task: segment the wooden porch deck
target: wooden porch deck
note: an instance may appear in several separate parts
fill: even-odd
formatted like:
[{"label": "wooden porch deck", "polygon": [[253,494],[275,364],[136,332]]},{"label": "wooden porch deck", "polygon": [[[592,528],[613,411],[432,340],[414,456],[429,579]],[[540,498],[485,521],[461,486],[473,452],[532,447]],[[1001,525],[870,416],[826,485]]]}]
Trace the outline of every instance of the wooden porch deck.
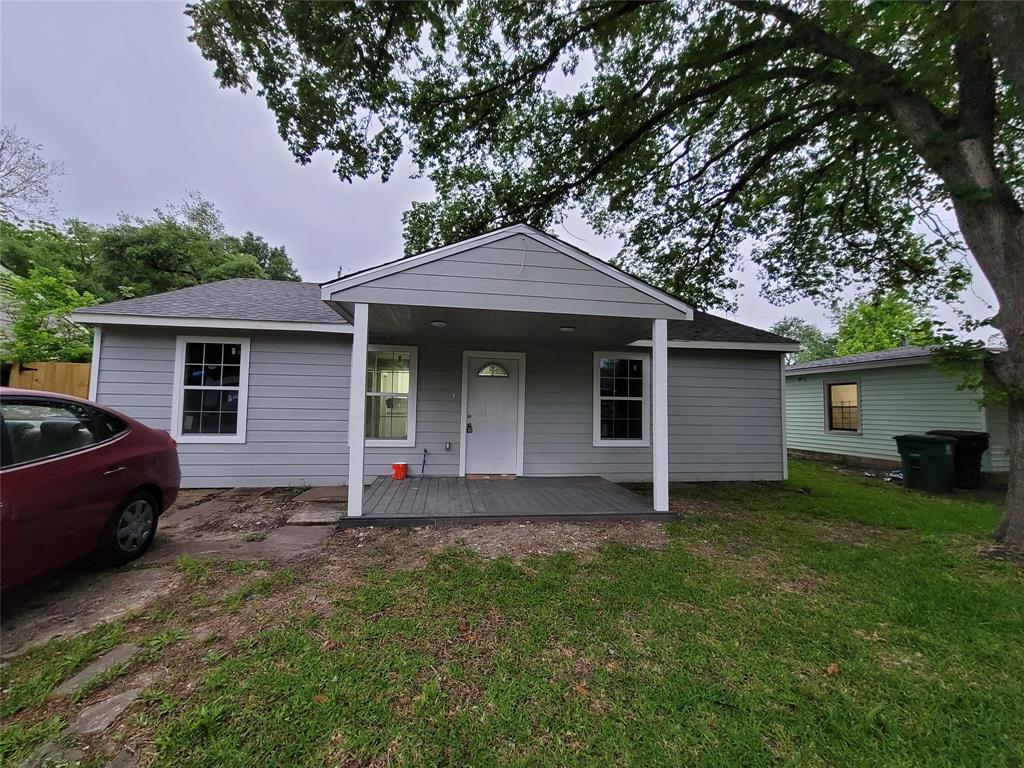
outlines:
[{"label": "wooden porch deck", "polygon": [[364,491],[363,516],[341,519],[341,527],[381,525],[414,525],[447,522],[493,522],[515,520],[606,520],[627,519],[670,520],[676,517],[671,513],[657,513],[652,510],[652,501],[600,477],[519,477],[511,479],[468,479],[464,477],[415,477],[400,481],[379,477]]}]

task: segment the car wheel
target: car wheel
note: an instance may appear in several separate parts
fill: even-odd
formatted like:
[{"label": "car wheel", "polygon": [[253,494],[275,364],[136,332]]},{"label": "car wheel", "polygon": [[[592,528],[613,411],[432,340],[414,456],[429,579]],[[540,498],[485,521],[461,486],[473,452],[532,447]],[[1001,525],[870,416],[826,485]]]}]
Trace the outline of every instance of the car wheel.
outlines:
[{"label": "car wheel", "polygon": [[108,560],[114,564],[123,564],[135,559],[143,554],[151,544],[156,530],[160,504],[150,492],[136,491],[121,504],[112,518],[107,530],[104,548]]}]

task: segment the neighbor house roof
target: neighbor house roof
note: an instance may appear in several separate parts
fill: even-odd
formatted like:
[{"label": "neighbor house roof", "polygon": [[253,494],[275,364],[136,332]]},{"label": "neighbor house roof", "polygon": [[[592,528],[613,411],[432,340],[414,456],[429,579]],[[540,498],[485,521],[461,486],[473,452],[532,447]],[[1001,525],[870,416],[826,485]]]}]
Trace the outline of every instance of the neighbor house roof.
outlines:
[{"label": "neighbor house roof", "polygon": [[787,375],[797,372],[814,372],[832,369],[852,370],[858,368],[879,367],[892,365],[907,364],[927,361],[938,347],[932,346],[927,347],[905,346],[892,349],[851,355],[814,361],[787,366]]}]

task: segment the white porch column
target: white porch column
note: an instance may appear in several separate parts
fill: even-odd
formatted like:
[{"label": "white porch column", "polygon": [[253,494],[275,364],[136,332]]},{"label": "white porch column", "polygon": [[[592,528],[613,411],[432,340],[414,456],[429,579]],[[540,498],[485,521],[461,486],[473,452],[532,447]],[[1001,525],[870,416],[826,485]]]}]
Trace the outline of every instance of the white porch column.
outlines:
[{"label": "white porch column", "polygon": [[652,338],[653,410],[652,416],[653,426],[653,474],[654,512],[669,512],[668,447],[668,365],[667,342],[667,319],[657,319],[653,321]]},{"label": "white porch column", "polygon": [[350,370],[350,398],[348,428],[349,459],[347,516],[360,516],[362,511],[364,480],[365,415],[366,373],[368,336],[368,305],[364,303],[356,303],[354,309],[354,321]]}]

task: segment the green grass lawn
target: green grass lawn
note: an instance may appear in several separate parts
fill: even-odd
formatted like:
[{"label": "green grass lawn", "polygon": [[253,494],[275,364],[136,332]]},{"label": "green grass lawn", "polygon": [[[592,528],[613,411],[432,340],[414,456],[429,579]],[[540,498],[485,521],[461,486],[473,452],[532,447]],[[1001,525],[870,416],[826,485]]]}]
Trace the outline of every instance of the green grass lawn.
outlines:
[{"label": "green grass lawn", "polygon": [[[1024,761],[1024,582],[1020,566],[978,554],[999,515],[994,505],[914,493],[798,460],[786,484],[690,485],[672,489],[684,519],[674,524],[662,551],[610,545],[590,559],[565,554],[521,563],[482,560],[467,551],[448,551],[416,570],[371,570],[357,589],[318,587],[333,602],[328,611],[311,611],[308,599],[288,592],[318,579],[318,571],[262,577],[247,604],[235,588],[221,605],[226,613],[274,599],[274,626],[246,634],[226,652],[208,652],[192,665],[193,687],[154,684],[132,727],[146,732],[148,762],[162,766],[407,765],[1018,766]],[[29,727],[49,728],[53,711],[32,712],[45,675],[20,693],[28,703],[4,738],[25,740]],[[27,661],[8,665],[6,682],[37,674],[46,649]],[[167,606],[168,628],[187,630],[194,606]]]}]

